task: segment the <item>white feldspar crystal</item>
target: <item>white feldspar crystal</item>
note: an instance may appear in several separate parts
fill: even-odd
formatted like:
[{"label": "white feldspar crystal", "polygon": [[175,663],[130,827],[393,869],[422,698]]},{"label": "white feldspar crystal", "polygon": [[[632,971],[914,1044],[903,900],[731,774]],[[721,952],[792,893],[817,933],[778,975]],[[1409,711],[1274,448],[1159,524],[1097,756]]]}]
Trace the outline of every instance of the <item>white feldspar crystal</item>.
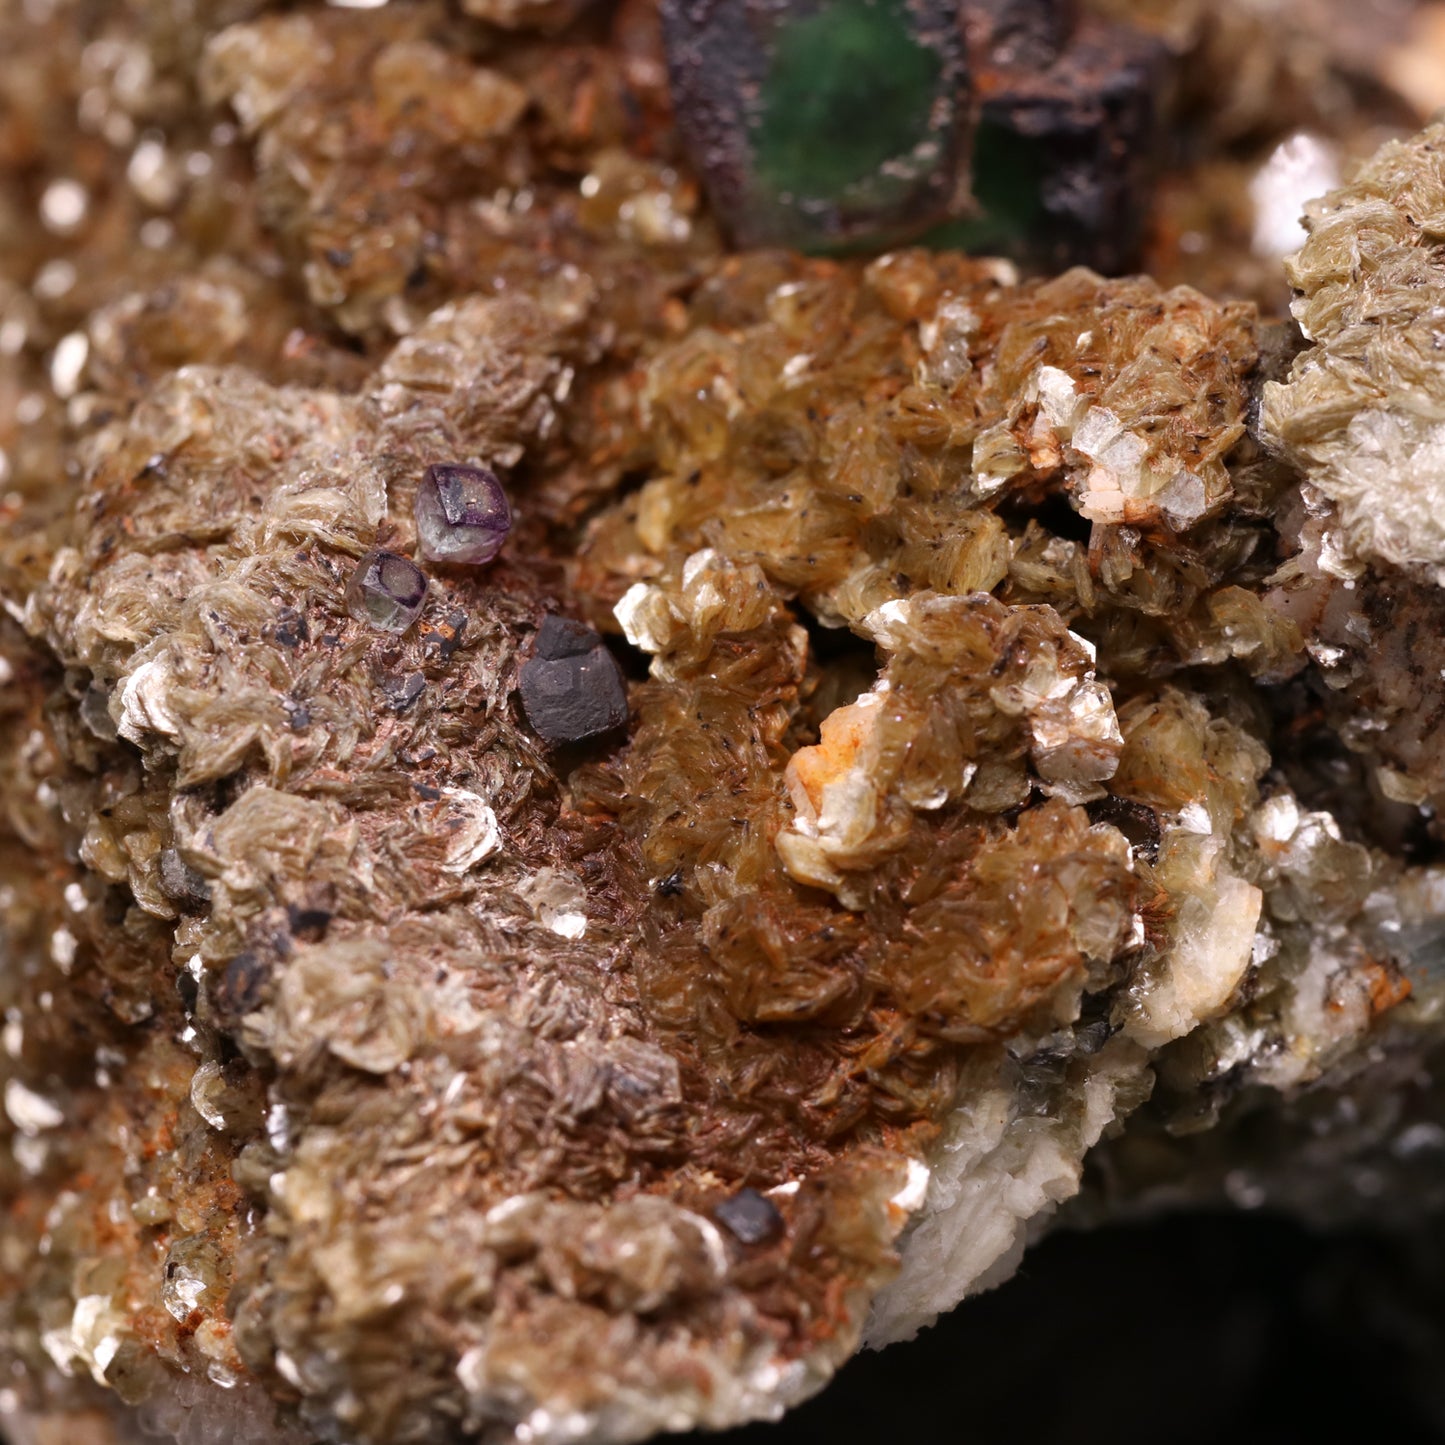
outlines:
[{"label": "white feldspar crystal", "polygon": [[654,654],[664,651],[670,639],[678,629],[674,615],[662,590],[647,583],[639,582],[628,589],[614,606],[614,615],[629,643],[642,650]]},{"label": "white feldspar crystal", "polygon": [[1195,889],[1181,897],[1176,918],[1173,944],[1159,973],[1143,981],[1135,994],[1136,1009],[1127,1026],[1128,1035],[1147,1048],[1156,1048],[1181,1036],[1224,1010],[1249,967],[1263,902],[1261,890],[1218,865],[1224,840],[1210,837],[1201,853],[1201,864]]},{"label": "white feldspar crystal", "polygon": [[519,894],[532,908],[539,922],[555,934],[568,940],[582,937],[587,930],[586,891],[580,880],[567,871],[552,867],[543,867],[518,889]]},{"label": "white feldspar crystal", "polygon": [[1038,775],[1060,795],[1074,802],[1088,801],[1100,792],[1095,785],[1114,776],[1124,742],[1109,689],[1091,676],[1075,684],[1064,697],[1036,710],[1029,719],[1034,742],[1032,756]]},{"label": "white feldspar crystal", "polygon": [[978,333],[981,323],[977,314],[962,298],[946,297],[939,305],[934,315],[919,325],[919,340],[923,353],[914,368],[916,380],[921,384],[951,388],[972,371],[970,340]]},{"label": "white feldspar crystal", "polygon": [[193,1075],[190,1090],[191,1102],[203,1119],[215,1129],[225,1129],[227,1120],[217,1101],[224,1095],[225,1085],[220,1064],[213,1062],[208,1062],[201,1065]]},{"label": "white feldspar crystal", "polygon": [[19,1080],[12,1078],[6,1082],[4,1093],[5,1111],[12,1124],[24,1134],[30,1136],[59,1127],[64,1121],[64,1113],[53,1101],[33,1090]]},{"label": "white feldspar crystal", "polygon": [[448,787],[441,790],[445,805],[443,828],[448,836],[445,859],[442,866],[447,872],[464,873],[497,850],[501,840],[495,812],[485,799],[466,789]]},{"label": "white feldspar crystal", "polygon": [[1323,1062],[1336,1047],[1356,1039],[1369,1026],[1373,1013],[1368,977],[1350,967],[1348,955],[1330,945],[1330,939],[1319,935],[1312,939],[1307,966],[1287,990],[1279,1021],[1280,1048],[1259,1051],[1252,1063],[1252,1078],[1283,1091],[1318,1077]]},{"label": "white feldspar crystal", "polygon": [[90,1294],[76,1301],[69,1325],[48,1330],[42,1334],[41,1344],[63,1375],[72,1376],[79,1370],[87,1371],[98,1384],[105,1385],[105,1372],[119,1349],[123,1318],[108,1295]]},{"label": "white feldspar crystal", "polygon": [[1044,1114],[1025,1110],[1010,1074],[1013,1064],[1002,1051],[988,1051],[965,1068],[958,1095],[959,1102],[932,1157],[932,1176],[923,1213],[906,1238],[899,1275],[875,1300],[865,1339],[874,1348],[911,1337],[969,1294],[997,1285],[1014,1272],[1034,1229],[1078,1190],[1084,1156],[1118,1114],[1121,1087],[1138,1079],[1146,1065],[1143,1051],[1122,1038],[1100,1051],[1084,1084],[1070,1087],[1070,1100]]},{"label": "white feldspar crystal", "polygon": [[180,1264],[169,1268],[162,1292],[162,1303],[175,1320],[185,1322],[199,1305],[209,1286],[204,1278],[186,1265]]},{"label": "white feldspar crystal", "polygon": [[1065,440],[1071,438],[1079,418],[1088,406],[1081,398],[1076,383],[1065,371],[1052,366],[1042,366],[1035,373],[1030,384],[1030,390],[1037,399],[1041,417]]},{"label": "white feldspar crystal", "polygon": [[1307,203],[1337,187],[1341,181],[1338,147],[1325,139],[1301,132],[1282,141],[1250,182],[1249,190],[1255,213],[1252,245],[1256,254],[1275,261],[1297,250],[1308,240],[1302,218]]}]

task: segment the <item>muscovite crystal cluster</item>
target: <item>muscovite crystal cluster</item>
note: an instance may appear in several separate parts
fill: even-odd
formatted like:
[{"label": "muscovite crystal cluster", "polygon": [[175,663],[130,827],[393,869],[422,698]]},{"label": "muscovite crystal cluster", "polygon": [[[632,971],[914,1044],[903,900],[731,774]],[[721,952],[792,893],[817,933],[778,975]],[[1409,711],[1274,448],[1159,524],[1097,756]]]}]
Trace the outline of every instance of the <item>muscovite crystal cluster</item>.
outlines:
[{"label": "muscovite crystal cluster", "polygon": [[[606,1442],[775,1415],[820,1386],[862,1340],[894,1341],[1006,1275],[1065,1201],[1080,1219],[1187,1197],[1271,1200],[1320,1218],[1422,1216],[1441,1200],[1445,796],[1442,485],[1445,127],[1411,133],[1406,100],[1352,74],[1362,52],[1296,51],[1330,0],[1259,21],[1252,6],[970,4],[943,35],[943,7],[777,6],[732,57],[741,90],[696,72],[708,5],[402,0],[379,5],[30,1],[0,14],[0,1009],[0,1415],[14,1445]],[[1268,298],[1276,257],[1240,259],[1236,230],[1182,230],[1179,178],[1131,197],[1168,281],[1018,268],[1105,243],[1099,201],[1138,179],[1145,56],[1176,79],[1173,124],[1191,126],[1194,198],[1309,123],[1322,154],[1398,131],[1344,188],[1310,205],[1291,321],[1172,282],[1191,266]],[[834,154],[807,196],[788,189],[847,92],[835,73],[878,45],[950,98],[921,116],[901,97],[862,177]],[[1015,261],[892,243],[927,220],[1011,248]],[[722,245],[757,223],[836,251],[831,259]],[[1028,182],[1015,209],[988,209],[989,171]],[[770,86],[764,115],[744,105],[755,69]]]}]

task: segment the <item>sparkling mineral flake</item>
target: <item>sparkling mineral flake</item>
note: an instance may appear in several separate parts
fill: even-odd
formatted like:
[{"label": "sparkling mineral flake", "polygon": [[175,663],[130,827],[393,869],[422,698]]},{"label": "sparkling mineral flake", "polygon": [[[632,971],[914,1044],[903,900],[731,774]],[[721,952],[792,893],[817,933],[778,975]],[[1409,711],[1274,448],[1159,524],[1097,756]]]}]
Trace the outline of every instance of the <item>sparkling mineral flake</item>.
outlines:
[{"label": "sparkling mineral flake", "polygon": [[43,193],[40,203],[41,218],[48,229],[59,234],[66,234],[76,229],[83,222],[89,206],[89,197],[85,188],[78,182],[71,179],[59,179],[52,182]]},{"label": "sparkling mineral flake", "polygon": [[67,334],[57,345],[51,361],[51,383],[55,394],[63,400],[68,399],[76,393],[89,355],[90,344],[87,336],[79,331]]},{"label": "sparkling mineral flake", "polygon": [[501,549],[511,527],[511,513],[504,490],[496,475],[488,468],[462,464],[437,464],[427,467],[416,493],[415,514],[420,552],[428,560],[479,565],[492,561]]}]

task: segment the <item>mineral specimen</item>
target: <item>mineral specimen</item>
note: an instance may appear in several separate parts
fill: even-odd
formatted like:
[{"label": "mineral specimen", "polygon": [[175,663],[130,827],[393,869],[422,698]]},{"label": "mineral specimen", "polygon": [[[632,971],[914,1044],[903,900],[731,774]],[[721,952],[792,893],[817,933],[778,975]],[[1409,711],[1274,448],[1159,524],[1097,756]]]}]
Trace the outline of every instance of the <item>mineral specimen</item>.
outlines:
[{"label": "mineral specimen", "polygon": [[[1445,642],[1435,533],[1441,131],[1397,141],[1307,219],[1311,238],[1291,267],[1306,335],[1188,286],[909,248],[848,260],[724,249],[699,191],[671,122],[665,25],[684,116],[701,94],[734,109],[783,223],[875,219],[877,173],[929,210],[958,136],[967,33],[975,83],[1012,65],[1045,91],[1100,21],[1047,6],[978,6],[990,29],[940,30],[949,7],[746,7],[767,33],[729,36],[715,77],[688,58],[709,8],[397,0],[376,7],[50,3],[9,17],[0,128],[0,599],[0,1195],[0,1412],[19,1441],[611,1442],[774,1415],[820,1386],[862,1339],[895,1340],[1007,1273],[1065,1200],[1084,1217],[1216,1192],[1326,1216],[1410,1216],[1433,1201],[1442,995]],[[850,93],[839,77],[875,44],[914,86],[846,148],[815,148]],[[1138,71],[1116,109],[1083,107],[1089,167],[1136,161]],[[1198,144],[1254,126],[1268,155],[1301,119],[1284,87],[1275,130],[1256,90]],[[491,474],[436,458],[484,458],[510,478],[511,541],[497,552]],[[491,561],[420,573],[462,526]],[[1193,31],[1167,39],[1195,61],[1209,48]],[[817,189],[781,195],[818,156]]]},{"label": "mineral specimen", "polygon": [[416,490],[415,517],[419,550],[429,560],[480,565],[492,561],[502,547],[511,526],[511,516],[505,493],[495,474],[484,468],[450,464],[435,464],[427,468]]},{"label": "mineral specimen", "polygon": [[782,5],[765,0],[663,0],[663,27],[680,131],[730,233],[743,244],[788,244],[822,252],[897,243],[939,226],[938,238],[1055,268],[1081,261],[1116,270],[1136,254],[1144,226],[1156,146],[1156,97],[1161,90],[1162,46],[1138,30],[1079,15],[1068,0],[814,1]]},{"label": "mineral specimen", "polygon": [[357,565],[347,586],[346,601],[351,615],[384,631],[401,633],[407,631],[420,615],[425,602],[427,587],[426,578],[409,559],[380,549],[373,549],[365,554]]},{"label": "mineral specimen", "polygon": [[621,670],[600,636],[587,626],[548,613],[539,628],[532,655],[519,668],[519,692],[529,724],[546,742],[556,744],[579,742],[624,727],[628,716],[627,694]]},{"label": "mineral specimen", "polygon": [[965,182],[972,108],[964,39],[954,0],[809,0],[785,6],[766,0],[666,0],[661,9],[671,83],[684,133],[708,184],[715,208],[742,244],[785,243],[831,246],[907,232],[950,213]]}]

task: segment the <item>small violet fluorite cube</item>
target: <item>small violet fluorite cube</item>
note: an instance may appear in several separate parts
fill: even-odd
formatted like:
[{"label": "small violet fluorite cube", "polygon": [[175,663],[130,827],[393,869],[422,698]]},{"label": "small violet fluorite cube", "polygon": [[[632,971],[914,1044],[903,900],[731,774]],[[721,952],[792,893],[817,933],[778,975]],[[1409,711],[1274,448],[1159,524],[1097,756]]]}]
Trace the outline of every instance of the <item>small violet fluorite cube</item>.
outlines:
[{"label": "small violet fluorite cube", "polygon": [[427,467],[416,492],[415,517],[421,556],[431,561],[479,565],[491,562],[497,555],[511,528],[511,513],[504,490],[496,475],[487,468],[462,464],[437,464]]}]

